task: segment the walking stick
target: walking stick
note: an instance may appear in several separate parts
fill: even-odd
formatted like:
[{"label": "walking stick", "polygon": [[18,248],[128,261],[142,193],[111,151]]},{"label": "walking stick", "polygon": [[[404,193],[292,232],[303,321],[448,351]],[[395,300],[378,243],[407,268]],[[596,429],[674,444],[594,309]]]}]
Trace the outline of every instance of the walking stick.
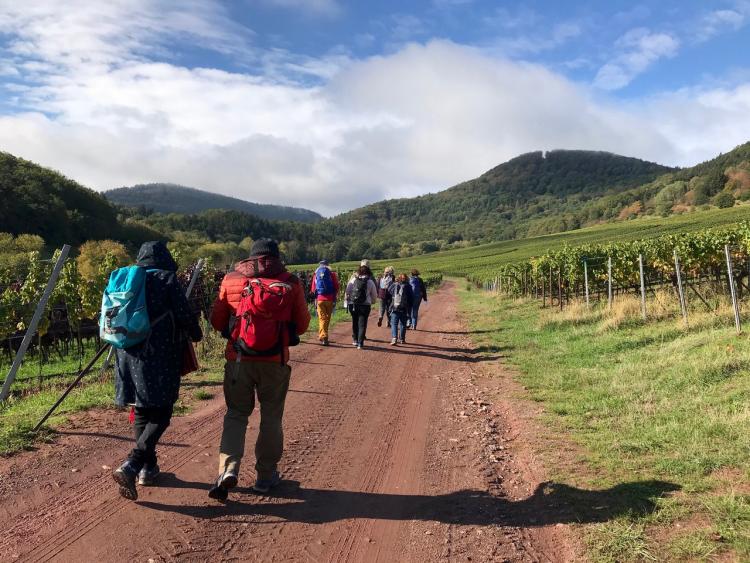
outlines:
[{"label": "walking stick", "polygon": [[[91,369],[97,361],[111,345],[106,343],[99,349],[95,355],[83,369],[79,373],[75,380],[69,385],[61,396],[36,425],[33,429],[34,433],[41,427],[74,388]],[[189,298],[202,268],[204,261],[200,259],[193,273],[185,297]],[[108,363],[111,357],[111,353],[103,365],[102,370],[106,369]]]}]

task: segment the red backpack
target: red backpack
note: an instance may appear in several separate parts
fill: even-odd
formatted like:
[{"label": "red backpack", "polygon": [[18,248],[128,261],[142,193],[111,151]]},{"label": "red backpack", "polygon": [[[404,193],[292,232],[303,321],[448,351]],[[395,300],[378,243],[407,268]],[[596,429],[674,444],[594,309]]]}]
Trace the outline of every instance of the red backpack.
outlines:
[{"label": "red backpack", "polygon": [[282,354],[285,343],[292,346],[297,342],[290,342],[290,334],[295,331],[290,330],[293,300],[292,289],[296,280],[291,274],[283,273],[276,279],[249,278],[241,296],[230,331],[230,338],[239,354],[250,356],[273,356]]}]

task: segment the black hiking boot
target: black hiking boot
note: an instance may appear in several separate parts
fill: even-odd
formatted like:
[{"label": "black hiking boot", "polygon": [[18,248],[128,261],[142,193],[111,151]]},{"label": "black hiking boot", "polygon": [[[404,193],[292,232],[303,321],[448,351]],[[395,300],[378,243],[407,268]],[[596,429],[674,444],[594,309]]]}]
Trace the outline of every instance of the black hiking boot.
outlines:
[{"label": "black hiking boot", "polygon": [[136,481],[139,473],[131,466],[129,461],[125,461],[120,467],[113,471],[112,475],[113,479],[119,486],[119,492],[122,497],[133,501],[137,500],[138,495],[136,487]]},{"label": "black hiking boot", "polygon": [[144,467],[138,474],[138,485],[145,486],[151,486],[155,485],[157,479],[160,473],[159,465],[156,465],[151,468]]},{"label": "black hiking boot", "polygon": [[267,479],[262,479],[258,478],[255,484],[252,488],[254,492],[261,494],[268,494],[272,488],[277,487],[281,482],[281,477],[279,471],[274,471],[271,477]]},{"label": "black hiking boot", "polygon": [[229,490],[237,486],[238,480],[236,473],[230,471],[226,471],[220,475],[214,485],[209,490],[208,496],[213,499],[223,502],[227,501]]}]

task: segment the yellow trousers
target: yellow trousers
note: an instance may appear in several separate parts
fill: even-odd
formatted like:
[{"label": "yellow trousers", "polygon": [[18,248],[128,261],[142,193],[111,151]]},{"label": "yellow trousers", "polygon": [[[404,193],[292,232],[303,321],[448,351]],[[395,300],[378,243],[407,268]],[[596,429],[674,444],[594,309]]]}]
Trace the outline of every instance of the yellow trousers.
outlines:
[{"label": "yellow trousers", "polygon": [[317,308],[319,328],[319,340],[322,341],[328,338],[328,334],[330,322],[334,305],[334,302],[330,301],[317,301]]}]

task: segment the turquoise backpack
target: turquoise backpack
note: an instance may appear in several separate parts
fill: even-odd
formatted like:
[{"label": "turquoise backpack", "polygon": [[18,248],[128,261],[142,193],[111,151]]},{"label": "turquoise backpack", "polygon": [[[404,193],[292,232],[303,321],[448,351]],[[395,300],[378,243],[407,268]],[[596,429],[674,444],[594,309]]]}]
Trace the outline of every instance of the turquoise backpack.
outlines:
[{"label": "turquoise backpack", "polygon": [[100,338],[116,348],[128,348],[145,340],[149,333],[151,327],[146,302],[145,290],[147,269],[139,266],[120,267],[112,272],[107,285],[104,291],[99,322],[100,330]]}]

